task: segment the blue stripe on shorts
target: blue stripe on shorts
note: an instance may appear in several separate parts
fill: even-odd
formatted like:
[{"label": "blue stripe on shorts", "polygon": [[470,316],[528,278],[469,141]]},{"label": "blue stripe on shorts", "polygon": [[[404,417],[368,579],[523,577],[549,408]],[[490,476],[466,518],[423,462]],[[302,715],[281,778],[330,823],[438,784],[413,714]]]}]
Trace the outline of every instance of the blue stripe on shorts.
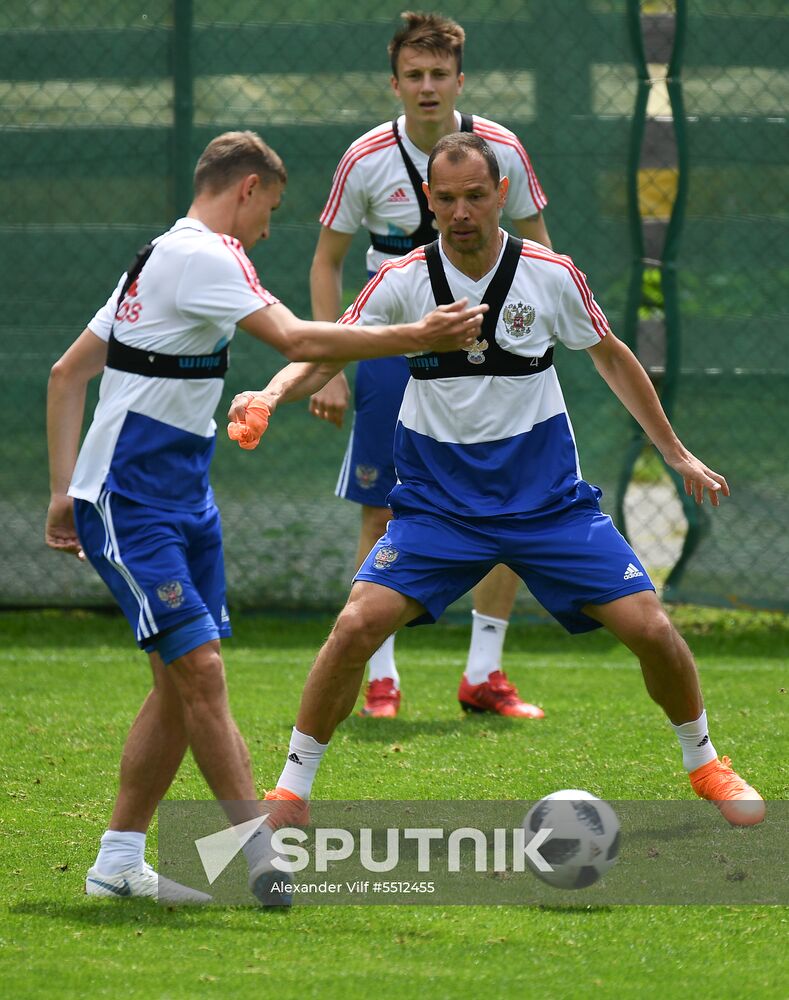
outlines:
[{"label": "blue stripe on shorts", "polygon": [[408,363],[404,357],[391,357],[358,362],[354,388],[355,409],[352,429],[336,489],[336,495],[360,504],[377,507],[387,507],[386,499],[397,481],[393,456],[395,430],[405,388],[410,377]]},{"label": "blue stripe on shorts", "polygon": [[144,649],[156,648],[158,635],[170,633],[209,614],[215,625],[214,637],[231,635],[226,596],[220,515],[215,506],[203,512],[165,511],[135,502],[105,489],[95,504],[82,500],[74,500],[75,527],[86,556],[109,588],[130,623],[139,646]]}]

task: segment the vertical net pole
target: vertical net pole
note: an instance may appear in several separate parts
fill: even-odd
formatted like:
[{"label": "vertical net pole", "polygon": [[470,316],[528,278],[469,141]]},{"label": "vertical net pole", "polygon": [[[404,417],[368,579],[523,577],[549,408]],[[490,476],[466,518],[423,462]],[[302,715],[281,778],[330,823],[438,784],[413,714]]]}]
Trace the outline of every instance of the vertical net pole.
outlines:
[{"label": "vertical net pole", "polygon": [[[639,174],[641,151],[644,135],[648,101],[652,85],[644,51],[641,23],[640,0],[627,0],[626,14],[634,67],[637,79],[637,88],[631,128],[626,174],[628,225],[632,254],[632,259],[622,339],[635,351],[643,281],[645,252],[642,222],[639,201]],[[616,521],[619,525],[626,526],[624,508],[625,496],[635,464],[644,446],[643,431],[634,420],[632,440],[623,458],[615,496]]]},{"label": "vertical net pole", "polygon": [[[676,193],[667,230],[662,257],[661,272],[666,330],[666,368],[664,385],[661,401],[666,412],[671,419],[681,374],[682,335],[677,266],[677,261],[686,212],[689,176],[688,144],[683,93],[682,73],[687,25],[687,0],[676,0],[675,30],[674,43],[668,71],[667,88],[671,109],[676,144],[678,176]],[[667,599],[671,599],[672,589],[681,577],[685,566],[709,527],[707,516],[685,492],[683,480],[673,470],[667,469],[679,496],[687,523],[687,531],[680,556],[667,578],[664,592]]]},{"label": "vertical net pole", "polygon": [[172,69],[173,81],[172,187],[174,214],[179,217],[185,214],[191,202],[192,192],[192,136],[194,108],[192,58],[193,0],[174,0],[173,13]]}]

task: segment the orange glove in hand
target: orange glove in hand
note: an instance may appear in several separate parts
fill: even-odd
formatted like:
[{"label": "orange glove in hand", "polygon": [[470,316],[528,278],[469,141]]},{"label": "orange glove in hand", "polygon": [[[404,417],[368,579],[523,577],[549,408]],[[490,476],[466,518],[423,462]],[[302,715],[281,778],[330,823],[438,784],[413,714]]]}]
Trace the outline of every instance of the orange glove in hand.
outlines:
[{"label": "orange glove in hand", "polygon": [[232,422],[228,423],[228,435],[231,440],[237,441],[240,447],[246,450],[251,450],[257,447],[261,437],[268,425],[270,410],[266,403],[256,397],[247,407],[244,423]]}]

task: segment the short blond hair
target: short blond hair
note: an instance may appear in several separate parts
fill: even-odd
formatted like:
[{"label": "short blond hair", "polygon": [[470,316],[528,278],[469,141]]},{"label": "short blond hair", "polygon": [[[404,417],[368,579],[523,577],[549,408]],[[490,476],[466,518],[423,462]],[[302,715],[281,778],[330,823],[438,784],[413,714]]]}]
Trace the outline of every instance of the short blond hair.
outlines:
[{"label": "short blond hair", "polygon": [[198,160],[194,174],[194,191],[196,195],[208,191],[214,193],[221,192],[246,175],[257,174],[265,186],[278,179],[283,185],[287,182],[287,173],[281,158],[253,131],[230,131],[217,136],[207,146]]},{"label": "short blond hair", "polygon": [[458,76],[462,70],[463,48],[465,40],[465,31],[459,24],[443,15],[432,13],[406,11],[401,14],[404,25],[393,37],[388,46],[388,50],[393,75],[397,78],[398,74],[397,63],[401,49],[407,46],[433,53],[450,54],[456,59]]}]

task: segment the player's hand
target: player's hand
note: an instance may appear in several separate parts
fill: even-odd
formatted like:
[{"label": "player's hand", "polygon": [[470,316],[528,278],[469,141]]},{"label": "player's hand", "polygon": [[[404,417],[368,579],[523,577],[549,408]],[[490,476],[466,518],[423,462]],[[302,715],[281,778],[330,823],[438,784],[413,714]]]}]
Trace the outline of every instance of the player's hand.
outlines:
[{"label": "player's hand", "polygon": [[342,428],[345,413],[348,409],[350,398],[350,390],[346,376],[343,372],[339,372],[319,391],[310,397],[309,412],[320,419],[333,423],[337,428]]},{"label": "player's hand", "polygon": [[454,351],[471,348],[479,334],[484,315],[489,309],[487,303],[468,308],[468,298],[464,298],[451,304],[440,306],[426,316],[417,326],[421,328],[418,335],[419,350],[430,350],[438,352]]},{"label": "player's hand", "polygon": [[727,482],[723,476],[707,467],[690,453],[686,453],[684,457],[674,461],[669,461],[670,466],[684,479],[684,488],[687,495],[692,496],[697,504],[703,504],[705,491],[708,495],[712,506],[719,507],[721,495],[730,497],[730,490]]},{"label": "player's hand", "polygon": [[51,548],[75,555],[79,560],[84,561],[85,556],[78,538],[74,522],[73,511],[73,498],[64,494],[53,494],[48,508],[45,530],[45,542]]},{"label": "player's hand", "polygon": [[269,405],[264,401],[261,395],[250,391],[245,391],[235,396],[231,403],[228,413],[229,424],[227,429],[230,439],[237,441],[240,447],[246,450],[251,450],[257,447],[262,435],[266,430],[271,412]]}]

